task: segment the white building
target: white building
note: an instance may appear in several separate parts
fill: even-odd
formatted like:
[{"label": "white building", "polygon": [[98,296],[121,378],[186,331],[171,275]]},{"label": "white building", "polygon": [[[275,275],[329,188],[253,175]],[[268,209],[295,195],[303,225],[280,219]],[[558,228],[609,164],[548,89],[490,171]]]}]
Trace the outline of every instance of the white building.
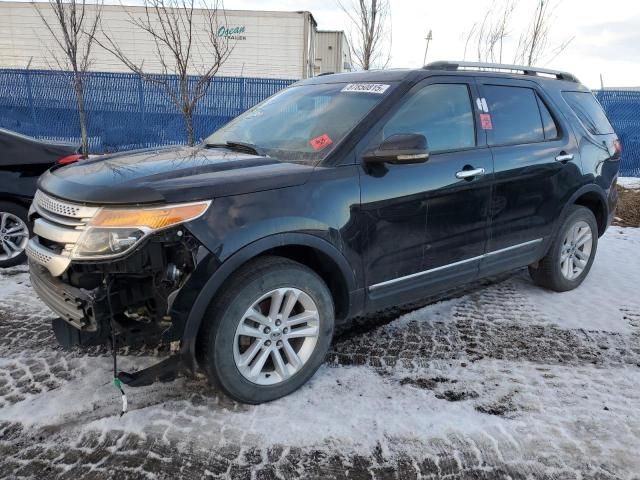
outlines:
[{"label": "white building", "polygon": [[[218,76],[237,76],[290,79],[297,80],[328,71],[339,72],[345,70],[345,65],[350,65],[348,46],[342,32],[323,32],[320,57],[316,53],[317,24],[310,12],[245,11],[227,10],[219,13],[217,32],[218,36],[227,36],[233,49],[228,59],[218,72]],[[58,69],[52,54],[56,52],[54,39],[45,27],[33,3],[22,2],[0,2],[0,68],[15,68]],[[144,16],[144,8],[139,6],[104,5],[102,12],[102,23],[107,33],[114,38],[127,56],[137,62],[144,62],[144,69],[150,73],[161,73],[162,69],[155,51],[155,44],[149,35],[131,25],[130,18]],[[202,25],[194,41],[195,60],[192,70],[194,74],[207,64],[205,16],[202,12],[195,11],[194,22]],[[128,71],[126,67],[110,53],[96,45],[92,57],[91,71],[120,72]],[[56,22],[48,3],[39,3],[40,11],[48,17],[52,26]],[[89,5],[92,14],[96,7]],[[316,58],[320,58],[320,65],[316,64]]]},{"label": "white building", "polygon": [[330,73],[337,73],[352,70],[351,50],[344,31],[324,31],[318,30],[316,33],[315,61],[314,70],[315,75]]}]

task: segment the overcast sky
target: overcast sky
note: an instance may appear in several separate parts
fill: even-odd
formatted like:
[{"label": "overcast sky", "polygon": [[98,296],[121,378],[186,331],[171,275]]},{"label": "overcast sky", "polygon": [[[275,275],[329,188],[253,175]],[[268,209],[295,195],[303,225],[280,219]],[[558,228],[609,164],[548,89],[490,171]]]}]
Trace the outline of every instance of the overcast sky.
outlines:
[{"label": "overcast sky", "polygon": [[[571,37],[576,37],[563,53],[551,61],[543,61],[538,65],[570,71],[590,88],[600,88],[600,73],[606,86],[640,86],[640,0],[563,0],[555,12],[551,43],[559,43]],[[427,61],[462,59],[466,35],[475,21],[481,20],[492,0],[391,0],[392,18],[392,67],[416,67],[422,64],[424,53],[426,32],[431,29],[433,33],[433,39],[429,48]],[[286,10],[290,11],[309,10],[314,16],[320,29],[348,29],[348,23],[346,17],[337,5],[336,0],[225,0],[225,7],[231,9]],[[519,0],[512,28],[511,40],[517,42],[518,34],[524,27],[535,7],[536,0]]]}]

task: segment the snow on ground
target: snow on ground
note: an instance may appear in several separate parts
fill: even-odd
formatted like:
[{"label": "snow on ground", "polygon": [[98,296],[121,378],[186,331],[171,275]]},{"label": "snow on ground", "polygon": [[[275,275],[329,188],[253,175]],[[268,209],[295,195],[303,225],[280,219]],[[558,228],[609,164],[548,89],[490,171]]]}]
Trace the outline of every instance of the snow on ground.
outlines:
[{"label": "snow on ground", "polygon": [[[592,270],[579,289],[568,292],[558,293],[541,289],[531,283],[527,277],[519,277],[516,282],[519,290],[540,312],[542,316],[562,327],[572,329],[603,330],[611,332],[631,333],[635,327],[625,320],[626,307],[632,308],[640,302],[638,286],[640,279],[640,272],[635,271],[640,265],[640,235],[635,234],[635,230],[612,228],[607,234],[605,241],[599,246]],[[623,266],[622,262],[631,262]]]},{"label": "snow on ground", "polygon": [[619,177],[617,183],[619,185],[625,188],[632,189],[640,189],[640,178],[636,177]]},{"label": "snow on ground", "polygon": [[[523,271],[502,282],[476,288],[465,295],[413,311],[389,322],[372,320],[373,326],[359,334],[347,333],[335,341],[327,361],[308,385],[289,397],[261,406],[239,405],[213,390],[203,379],[182,379],[139,389],[127,389],[131,411],[119,418],[119,394],[111,383],[111,361],[107,351],[64,352],[57,348],[48,327],[51,314],[33,295],[24,266],[0,273],[0,476],[37,477],[45,470],[49,476],[69,477],[196,478],[460,478],[638,479],[640,457],[640,304],[636,286],[640,281],[640,229],[611,228],[601,240],[591,274],[578,290],[560,294],[539,290]],[[122,368],[143,367],[157,360],[158,351],[143,350],[121,357]]]}]

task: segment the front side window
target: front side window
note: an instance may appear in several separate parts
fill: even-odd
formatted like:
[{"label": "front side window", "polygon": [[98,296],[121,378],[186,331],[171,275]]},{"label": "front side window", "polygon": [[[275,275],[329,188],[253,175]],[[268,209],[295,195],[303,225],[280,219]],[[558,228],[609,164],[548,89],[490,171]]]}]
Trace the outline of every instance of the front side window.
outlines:
[{"label": "front side window", "polygon": [[463,84],[432,84],[423,88],[406,101],[395,113],[384,126],[382,140],[396,134],[421,134],[426,137],[430,152],[453,150],[468,148],[475,146],[475,130],[473,113],[468,86]]},{"label": "front side window", "polygon": [[223,145],[228,142],[240,142],[252,145],[269,156],[284,160],[315,163],[327,157],[336,146],[392,89],[394,85],[374,83],[340,83],[293,86],[282,91],[252,108],[216,131],[205,140],[206,145]]},{"label": "front side window", "polygon": [[532,88],[492,85],[485,85],[484,90],[492,122],[492,138],[491,145],[519,144],[545,141],[545,135],[536,93]]}]

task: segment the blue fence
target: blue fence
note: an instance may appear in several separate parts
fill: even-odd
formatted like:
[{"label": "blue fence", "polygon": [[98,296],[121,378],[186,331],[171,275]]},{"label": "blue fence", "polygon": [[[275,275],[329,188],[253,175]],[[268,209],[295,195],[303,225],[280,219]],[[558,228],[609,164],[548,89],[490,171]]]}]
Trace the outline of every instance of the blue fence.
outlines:
[{"label": "blue fence", "polygon": [[621,141],[623,150],[620,171],[621,176],[631,176],[640,177],[640,91],[616,90],[605,90],[595,92],[596,96],[604,108],[613,126]]},{"label": "blue fence", "polygon": [[[138,75],[123,73],[101,73],[93,72],[86,75],[85,98],[90,146],[92,152],[104,152],[182,143],[186,142],[186,129],[183,118],[160,85],[143,81]],[[75,96],[69,74],[65,72],[8,69],[0,71],[0,127],[16,131],[27,135],[54,140],[79,142],[78,117]],[[194,127],[196,138],[202,138],[255,104],[292,83],[292,80],[226,77],[215,77],[212,82],[206,96],[201,99],[194,114]],[[172,82],[178,82],[174,76],[160,77]],[[195,76],[189,81],[196,82]]]},{"label": "blue fence", "polygon": [[[95,152],[115,151],[135,148],[184,143],[187,136],[183,119],[160,85],[144,82],[138,75],[123,73],[96,73],[86,75],[86,106],[91,150]],[[75,97],[69,75],[63,72],[34,70],[6,69],[0,71],[0,127],[41,138],[79,142],[79,131]],[[207,94],[199,103],[194,116],[196,138],[204,137],[256,103],[291,84],[293,80],[225,77],[215,77]],[[594,92],[604,107],[623,144],[623,156],[621,164],[621,176],[640,176],[640,91],[607,90]],[[175,83],[176,77],[159,77]]]}]

